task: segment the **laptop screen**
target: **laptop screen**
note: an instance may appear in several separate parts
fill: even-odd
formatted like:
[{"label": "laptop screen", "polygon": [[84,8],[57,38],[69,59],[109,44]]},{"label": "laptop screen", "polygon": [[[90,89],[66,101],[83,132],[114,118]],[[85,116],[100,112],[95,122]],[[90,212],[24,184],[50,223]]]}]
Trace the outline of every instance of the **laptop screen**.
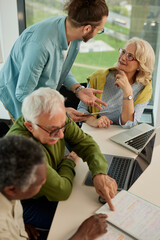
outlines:
[{"label": "laptop screen", "polygon": [[140,164],[140,160],[143,160],[143,162],[145,161],[146,168],[151,162],[152,157],[154,146],[156,134],[154,134],[154,135],[149,141],[146,145],[138,155],[136,158],[136,159]]}]

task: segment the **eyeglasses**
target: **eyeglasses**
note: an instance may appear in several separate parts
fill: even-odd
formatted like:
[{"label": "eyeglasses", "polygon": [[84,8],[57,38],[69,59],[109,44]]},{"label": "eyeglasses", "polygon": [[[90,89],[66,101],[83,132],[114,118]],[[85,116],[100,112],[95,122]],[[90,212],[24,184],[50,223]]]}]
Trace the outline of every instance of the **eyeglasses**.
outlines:
[{"label": "eyeglasses", "polygon": [[125,49],[119,48],[119,54],[122,55],[126,55],[127,60],[130,61],[134,61],[135,60],[136,61],[137,60],[133,55],[132,53],[127,53],[127,51]]},{"label": "eyeglasses", "polygon": [[57,135],[60,130],[64,131],[65,129],[71,122],[70,116],[67,114],[68,118],[68,122],[66,124],[60,128],[58,128],[52,131],[51,132],[46,129],[38,124],[34,124],[36,125],[43,130],[48,133],[49,133],[49,136],[52,137],[53,135]]},{"label": "eyeglasses", "polygon": [[97,34],[101,34],[104,33],[104,28],[100,29],[97,33]]}]

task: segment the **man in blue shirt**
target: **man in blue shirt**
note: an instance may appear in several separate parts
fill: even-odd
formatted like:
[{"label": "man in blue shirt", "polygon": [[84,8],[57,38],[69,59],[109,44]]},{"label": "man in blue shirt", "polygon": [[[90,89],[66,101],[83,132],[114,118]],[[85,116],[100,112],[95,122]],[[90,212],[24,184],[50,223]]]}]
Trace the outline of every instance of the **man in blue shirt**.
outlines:
[{"label": "man in blue shirt", "polygon": [[[59,90],[63,84],[70,90],[74,92],[79,99],[83,101],[87,105],[94,105],[101,109],[103,109],[97,104],[100,103],[106,106],[106,104],[95,96],[94,93],[102,93],[102,91],[83,88],[75,79],[70,70],[78,53],[81,41],[86,42],[98,33],[102,33],[108,14],[108,8],[104,0],[69,0],[64,9],[68,12],[68,17],[51,17],[26,29],[17,40],[14,45],[9,56],[4,65],[0,73],[0,99],[13,118],[16,119],[21,115],[21,106],[24,98],[35,90],[41,87],[48,87]],[[83,113],[78,112],[74,109],[69,108],[68,111],[74,121],[85,120],[86,117],[83,117]]]}]

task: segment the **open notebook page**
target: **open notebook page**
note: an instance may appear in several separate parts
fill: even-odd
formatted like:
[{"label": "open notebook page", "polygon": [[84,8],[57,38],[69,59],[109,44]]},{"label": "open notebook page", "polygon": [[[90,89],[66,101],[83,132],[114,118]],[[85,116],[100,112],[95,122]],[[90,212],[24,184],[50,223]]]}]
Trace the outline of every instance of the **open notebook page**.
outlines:
[{"label": "open notebook page", "polygon": [[[108,217],[107,221],[111,223],[115,226],[132,236],[136,239],[141,240],[160,240],[160,208],[134,195],[124,190],[121,191],[121,192],[117,194],[115,198],[113,199],[113,203],[115,207],[115,211],[114,212],[109,210],[108,204],[104,204],[96,213],[104,213],[108,215]],[[120,240],[124,238],[119,238]]]}]

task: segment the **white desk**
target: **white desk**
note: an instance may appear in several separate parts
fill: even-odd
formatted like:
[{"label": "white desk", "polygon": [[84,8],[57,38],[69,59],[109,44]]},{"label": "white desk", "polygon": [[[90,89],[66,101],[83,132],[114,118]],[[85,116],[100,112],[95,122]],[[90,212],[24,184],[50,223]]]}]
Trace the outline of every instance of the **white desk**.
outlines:
[{"label": "white desk", "polygon": [[156,137],[154,150],[153,152],[152,161],[151,163],[143,173],[132,186],[129,190],[130,192],[135,194],[144,199],[158,206],[160,206],[160,185],[159,187],[160,181],[160,135],[157,135]]},{"label": "white desk", "polygon": [[[94,188],[94,187],[85,186],[83,183],[88,171],[88,165],[81,160],[76,167],[76,175],[72,192],[68,200],[59,202],[54,218],[48,238],[48,240],[62,240],[67,239],[67,236],[70,236],[74,231],[82,222],[96,211],[101,205],[98,201],[98,196]],[[160,179],[160,159],[156,156],[160,155],[160,146],[156,145],[153,154],[153,160],[151,164],[131,188],[129,191],[143,198],[160,206],[160,189],[159,185]],[[89,126],[83,123],[83,130],[92,136],[97,143],[100,147],[102,153],[105,153],[130,157],[135,157],[136,154],[113,142],[108,138],[124,130],[119,126],[112,126],[108,129],[97,129]],[[155,141],[160,143],[160,135],[159,138]]]}]

